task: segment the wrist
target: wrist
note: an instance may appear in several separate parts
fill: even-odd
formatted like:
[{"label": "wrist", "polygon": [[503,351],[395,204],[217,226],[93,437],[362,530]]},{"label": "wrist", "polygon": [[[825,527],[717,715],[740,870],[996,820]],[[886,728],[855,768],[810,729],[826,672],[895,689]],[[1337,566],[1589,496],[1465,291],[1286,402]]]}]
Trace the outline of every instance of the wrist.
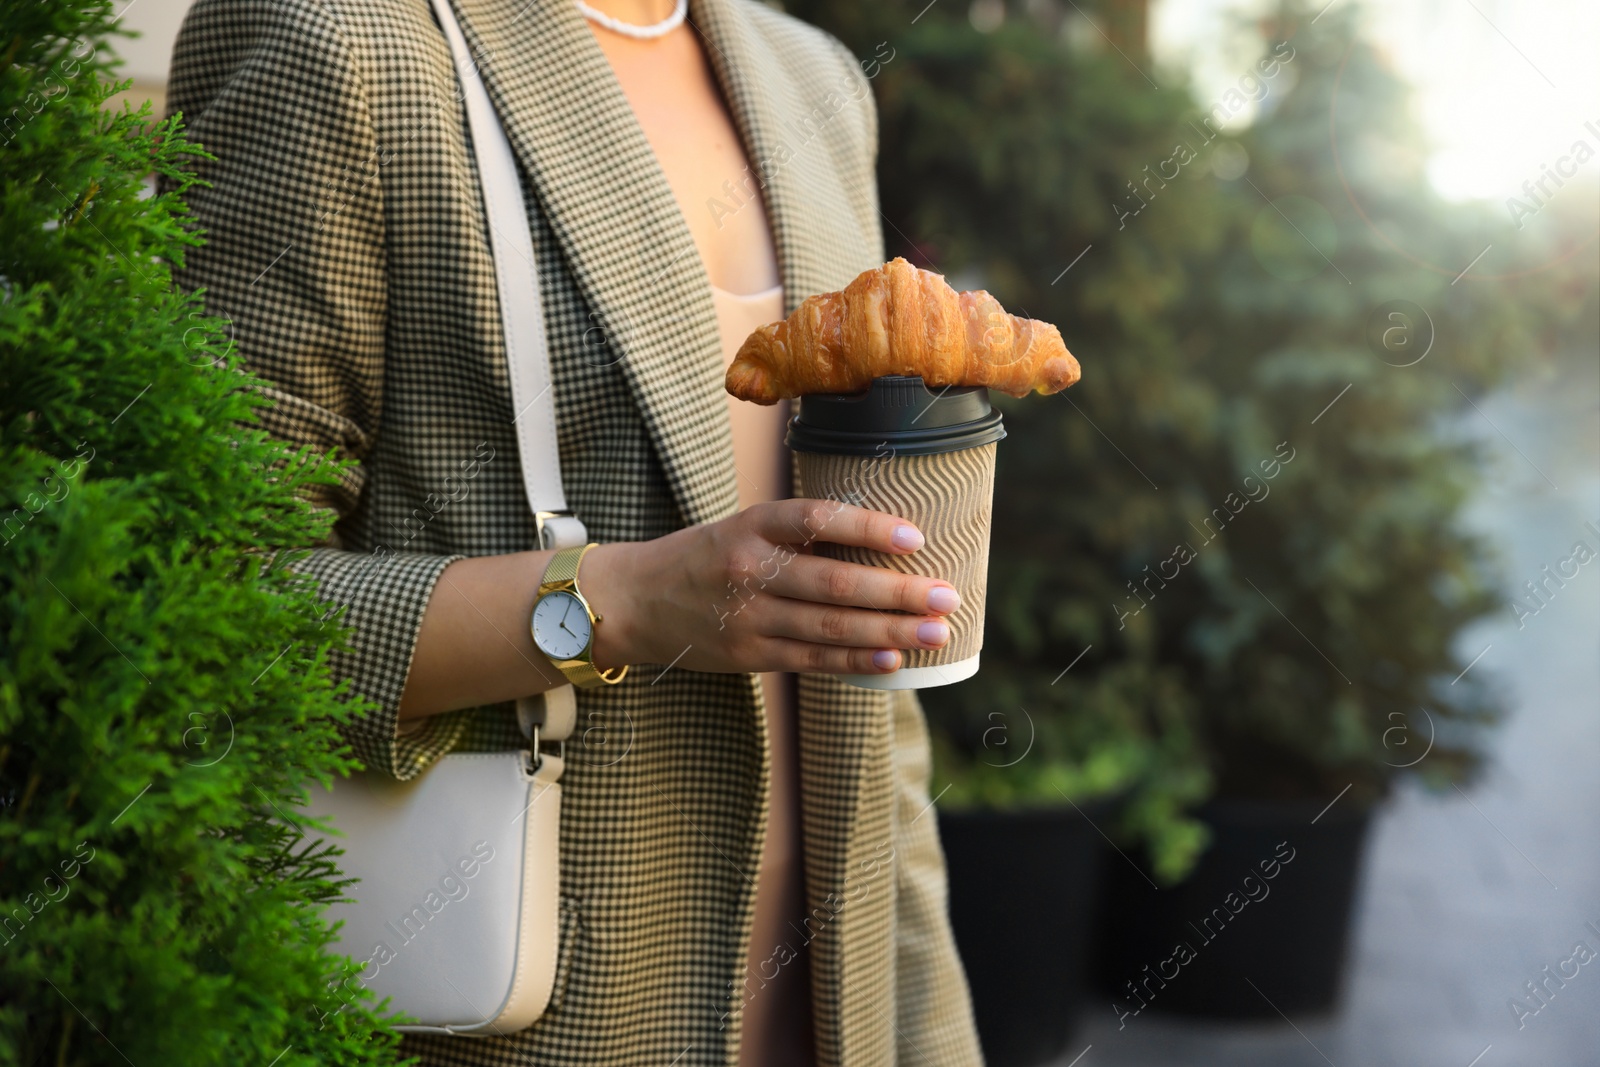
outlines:
[{"label": "wrist", "polygon": [[638,602],[631,593],[638,587],[629,575],[629,564],[641,545],[630,542],[599,543],[584,556],[577,579],[579,587],[594,613],[600,617],[600,622],[595,626],[591,652],[595,667],[603,671],[645,661],[637,642],[643,629],[634,615]]}]

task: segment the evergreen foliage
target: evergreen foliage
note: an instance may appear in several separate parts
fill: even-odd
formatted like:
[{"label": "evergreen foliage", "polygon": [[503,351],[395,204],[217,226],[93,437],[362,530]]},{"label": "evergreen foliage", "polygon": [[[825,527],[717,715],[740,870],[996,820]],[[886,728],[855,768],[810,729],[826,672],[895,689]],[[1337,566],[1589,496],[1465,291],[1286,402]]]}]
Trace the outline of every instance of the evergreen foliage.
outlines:
[{"label": "evergreen foliage", "polygon": [[101,107],[115,91],[105,47],[114,25],[109,0],[2,0],[0,21],[0,527],[0,1062],[9,1064],[310,1065],[394,1062],[395,1036],[378,1024],[356,981],[350,961],[323,954],[332,936],[318,906],[341,891],[330,848],[306,843],[277,820],[308,776],[325,780],[355,765],[341,754],[333,723],[360,710],[331,682],[323,660],[341,630],[319,615],[310,585],[285,570],[289,548],[323,540],[329,522],[303,502],[304,490],[331,470],[245,426],[262,400],[229,364],[225,327],[172,288],[169,269],[193,242],[177,194],[153,195],[152,174],[184,187],[187,145],[176,122]]},{"label": "evergreen foliage", "polygon": [[[1493,719],[1493,702],[1455,654],[1456,636],[1491,607],[1492,558],[1458,521],[1482,458],[1456,428],[1474,398],[1539,345],[1532,324],[1571,308],[1571,288],[1537,276],[1519,284],[1451,286],[1452,273],[1418,263],[1465,265],[1493,238],[1482,213],[1441,203],[1422,175],[1423,140],[1408,114],[1406,89],[1359,37],[1356,13],[1335,10],[1317,22],[1292,2],[1259,30],[1263,63],[1240,69],[1249,96],[1265,88],[1258,119],[1242,132],[1216,132],[1203,117],[1231,101],[1198,101],[1177,74],[1109,46],[1072,6],[1044,0],[1012,5],[1000,26],[956,6],[862,5],[829,0],[789,0],[785,8],[834,32],[861,58],[895,52],[874,81],[880,112],[879,182],[890,250],[948,274],[959,288],[981,283],[1014,311],[1057,323],[1084,366],[1083,382],[1058,398],[1000,399],[1010,435],[1000,448],[984,669],[975,681],[925,692],[947,802],[1004,806],[1119,796],[1122,832],[1149,843],[1156,872],[1178,878],[1205,844],[1201,827],[1184,813],[1209,796],[1329,800],[1353,782],[1351,802],[1372,802],[1433,735],[1433,748],[1413,772],[1443,783],[1471,772],[1475,727]],[[1428,308],[1437,334],[1434,359],[1408,367],[1369,340],[1375,314],[1397,298]]]}]

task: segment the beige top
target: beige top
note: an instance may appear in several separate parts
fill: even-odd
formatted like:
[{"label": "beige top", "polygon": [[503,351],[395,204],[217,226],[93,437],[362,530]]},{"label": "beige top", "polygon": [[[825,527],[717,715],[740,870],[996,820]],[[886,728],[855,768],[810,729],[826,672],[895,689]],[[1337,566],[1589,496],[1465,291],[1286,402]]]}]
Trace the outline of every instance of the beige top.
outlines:
[{"label": "beige top", "polygon": [[[740,1064],[780,1067],[813,1063],[808,960],[798,931],[806,911],[803,885],[794,675],[775,672],[761,675],[771,756],[768,799],[769,817],[757,885],[755,915],[743,991],[745,1004]],[[728,398],[740,508],[791,496],[790,455],[782,443],[788,415],[788,401],[768,407]],[[712,287],[726,366],[732,363],[742,342],[756,327],[782,319],[782,286],[743,296]]]},{"label": "beige top", "polygon": [[[712,287],[726,366],[754,327],[781,319],[783,297],[776,253],[759,189],[698,37],[687,25],[654,40],[636,40],[591,26],[596,41],[604,52],[674,194],[710,279],[737,291]],[[754,927],[744,988],[745,1007],[739,1063],[743,1067],[808,1067],[815,1062],[811,1029],[809,965],[795,931],[805,914],[800,834],[795,681],[793,674],[762,675],[771,759],[768,822],[756,892]],[[786,406],[764,407],[729,399],[740,508],[790,496],[789,457],[782,443]],[[599,7],[629,22],[636,13],[602,2]]]},{"label": "beige top", "polygon": [[[789,453],[782,445],[789,408],[788,400],[768,407],[737,400],[730,395],[728,401],[734,443],[733,448],[738,481],[739,506],[742,510],[756,503],[781,499],[789,497],[790,467]],[[730,293],[713,285],[712,290],[723,345],[724,367],[731,364],[745,338],[758,327],[783,319],[783,291],[781,286],[748,295]]]}]

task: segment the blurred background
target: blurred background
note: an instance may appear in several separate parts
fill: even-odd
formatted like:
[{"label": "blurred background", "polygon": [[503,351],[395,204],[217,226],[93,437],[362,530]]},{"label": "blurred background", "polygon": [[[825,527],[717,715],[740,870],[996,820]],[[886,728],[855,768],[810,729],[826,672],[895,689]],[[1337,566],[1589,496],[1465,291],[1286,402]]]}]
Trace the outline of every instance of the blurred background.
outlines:
[{"label": "blurred background", "polygon": [[[1003,403],[1011,436],[1001,449],[984,672],[972,682],[924,693],[938,748],[934,786],[952,871],[952,910],[991,1062],[1003,1065],[1593,1065],[1600,1060],[1600,257],[1600,6],[1586,0],[1336,0],[1304,4],[1234,0],[789,0],[780,6],[837,34],[862,60],[880,106],[882,215],[889,250],[1059,326],[1085,373],[1068,394]],[[130,98],[161,101],[183,0],[134,0],[123,8]]]}]

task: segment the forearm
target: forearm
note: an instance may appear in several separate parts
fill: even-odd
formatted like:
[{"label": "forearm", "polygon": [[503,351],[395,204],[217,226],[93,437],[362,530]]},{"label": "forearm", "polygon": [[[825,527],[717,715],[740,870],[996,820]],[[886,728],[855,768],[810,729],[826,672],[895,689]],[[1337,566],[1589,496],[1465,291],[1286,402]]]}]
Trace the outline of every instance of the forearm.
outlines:
[{"label": "forearm", "polygon": [[424,613],[400,705],[400,719],[408,720],[462,708],[504,701],[545,691],[565,681],[557,670],[533,645],[528,620],[539,582],[553,550],[471,558],[453,562],[441,574]]},{"label": "forearm", "polygon": [[[887,673],[899,668],[901,649],[943,647],[950,636],[944,617],[957,608],[960,598],[949,582],[815,556],[810,549],[817,539],[904,555],[921,547],[922,535],[900,518],[823,500],[790,500],[756,506],[728,519],[678,530],[655,540],[599,544],[584,557],[577,585],[599,619],[594,630],[591,661],[602,671],[634,663],[668,663],[707,672]],[[565,678],[533,643],[529,621],[542,577],[554,552],[541,551],[457,560],[443,569],[425,608],[398,713],[405,720],[532,695],[565,683]]]},{"label": "forearm", "polygon": [[[400,719],[406,720],[533,695],[566,683],[566,679],[533,643],[529,622],[541,579],[555,550],[548,550],[469,558],[451,563],[441,574],[424,613],[400,706]],[[604,620],[596,628],[594,660],[603,669],[627,663],[633,658],[616,641],[622,622],[614,578],[624,561],[644,547],[636,542],[599,545],[584,559],[579,585]]]}]

